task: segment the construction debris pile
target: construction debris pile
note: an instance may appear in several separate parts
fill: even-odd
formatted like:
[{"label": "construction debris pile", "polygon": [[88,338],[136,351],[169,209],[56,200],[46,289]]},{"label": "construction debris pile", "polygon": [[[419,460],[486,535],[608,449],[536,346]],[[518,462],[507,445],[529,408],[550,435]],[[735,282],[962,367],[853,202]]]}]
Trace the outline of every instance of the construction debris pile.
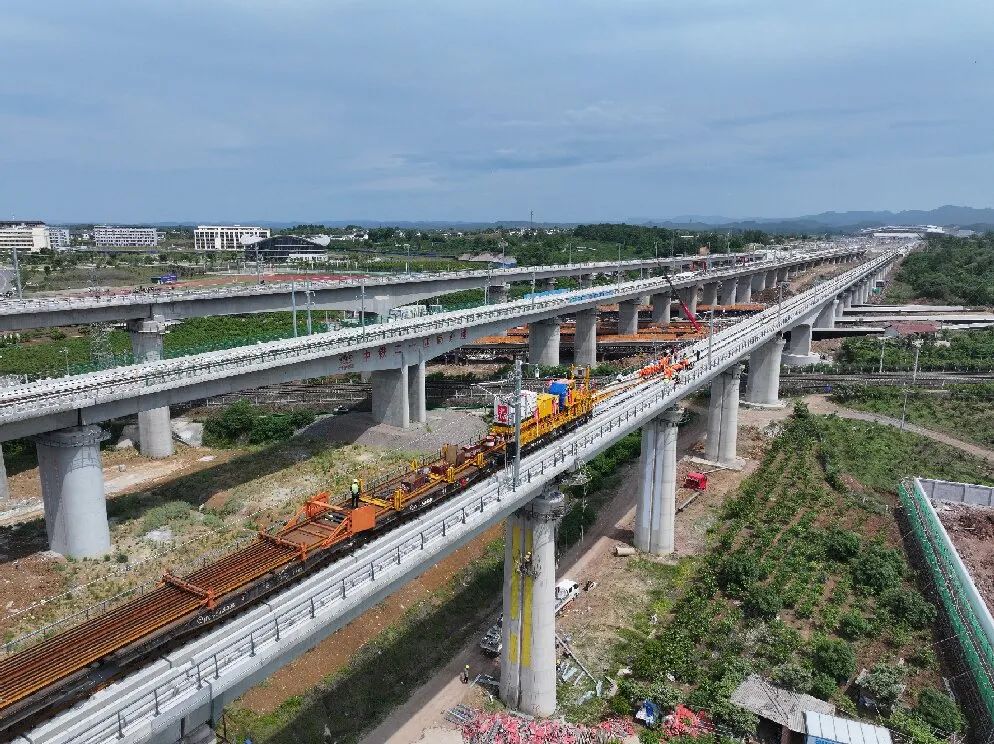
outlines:
[{"label": "construction debris pile", "polygon": [[571,724],[561,720],[532,720],[505,713],[480,713],[462,726],[463,740],[473,744],[603,744],[633,735],[635,730],[631,722],[620,719],[610,719],[594,726]]}]

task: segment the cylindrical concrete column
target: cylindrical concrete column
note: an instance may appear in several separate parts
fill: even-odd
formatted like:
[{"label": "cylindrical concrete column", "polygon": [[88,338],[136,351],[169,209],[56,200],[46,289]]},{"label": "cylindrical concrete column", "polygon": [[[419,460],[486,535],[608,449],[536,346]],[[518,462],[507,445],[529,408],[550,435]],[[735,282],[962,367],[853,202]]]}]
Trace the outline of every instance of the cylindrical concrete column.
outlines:
[{"label": "cylindrical concrete column", "polygon": [[721,284],[719,290],[719,305],[724,306],[735,304],[737,292],[737,286],[738,282],[737,278],[726,278]]},{"label": "cylindrical concrete column", "polygon": [[678,427],[684,411],[675,407],[666,410],[658,417],[643,427],[642,462],[642,482],[636,509],[634,536],[635,548],[658,555],[668,555],[674,551],[674,531]]},{"label": "cylindrical concrete column", "polygon": [[651,319],[655,323],[662,325],[670,324],[671,316],[672,297],[669,291],[653,295],[650,299],[652,307]]},{"label": "cylindrical concrete column", "polygon": [[597,339],[596,331],[597,317],[596,309],[577,311],[574,336],[574,362],[579,365],[592,367],[596,365]]},{"label": "cylindrical concrete column", "polygon": [[425,381],[426,373],[426,362],[422,361],[408,367],[408,387],[409,419],[410,423],[422,424],[427,422]]},{"label": "cylindrical concrete column", "polygon": [[794,327],[790,329],[790,337],[788,347],[782,357],[783,365],[789,367],[799,367],[817,363],[819,359],[818,354],[813,354],[811,349],[812,327],[808,322]]},{"label": "cylindrical concrete column", "polygon": [[593,285],[594,274],[585,274],[580,276],[579,281],[580,288],[587,289],[591,288]]},{"label": "cylindrical concrete column", "polygon": [[408,428],[410,424],[410,409],[408,375],[408,365],[403,365],[398,369],[393,369],[374,371],[371,378],[372,386],[372,412],[373,420],[379,424],[387,424],[401,428]]},{"label": "cylindrical concrete column", "polygon": [[701,304],[708,306],[713,309],[717,303],[718,291],[718,286],[717,282],[705,283],[702,289]]},{"label": "cylindrical concrete column", "polygon": [[67,557],[90,558],[105,555],[111,548],[99,443],[108,437],[99,426],[89,425],[55,431],[35,437],[46,526],[50,549]]},{"label": "cylindrical concrete column", "polygon": [[721,434],[721,426],[723,402],[723,394],[726,377],[723,373],[712,379],[710,386],[710,396],[707,427],[707,435],[705,441],[705,459],[712,462],[717,462],[719,458],[719,449]]},{"label": "cylindrical concrete column", "polygon": [[0,446],[0,503],[10,498],[10,494],[2,448]]},{"label": "cylindrical concrete column", "polygon": [[721,392],[722,399],[719,441],[717,463],[728,466],[735,464],[737,456],[737,422],[740,394],[741,376],[743,365],[736,364],[722,374],[723,382]]},{"label": "cylindrical concrete column", "polygon": [[556,710],[555,587],[556,583],[555,540],[556,526],[565,509],[564,497],[557,491],[551,489],[508,517],[505,538],[501,671],[499,687],[500,697],[509,708],[534,716],[549,716]]},{"label": "cylindrical concrete column", "polygon": [[558,318],[554,318],[536,322],[529,325],[529,362],[545,366],[559,366],[560,328],[560,322]]},{"label": "cylindrical concrete column", "polygon": [[852,291],[848,290],[843,293],[842,297],[843,303],[843,308],[848,309],[852,307],[853,301],[853,295]]},{"label": "cylindrical concrete column", "polygon": [[686,308],[685,314],[689,321],[689,316],[686,311],[696,316],[697,309],[698,293],[701,285],[694,285],[680,290],[680,297],[683,304]]},{"label": "cylindrical concrete column", "polygon": [[834,308],[834,317],[837,319],[842,318],[844,314],[844,300],[840,297],[835,300],[833,304]]},{"label": "cylindrical concrete column", "polygon": [[635,299],[619,302],[618,317],[618,327],[617,331],[619,335],[637,335],[638,331],[638,303]]},{"label": "cylindrical concrete column", "polygon": [[760,292],[766,289],[767,283],[767,272],[758,272],[752,276],[752,290],[755,292]]},{"label": "cylindrical concrete column", "polygon": [[769,407],[780,405],[778,394],[780,374],[781,356],[785,343],[784,339],[778,337],[768,342],[751,354],[749,361],[749,373],[747,382],[746,401],[751,405]]},{"label": "cylindrical concrete column", "polygon": [[736,299],[736,304],[745,304],[751,302],[751,291],[752,287],[750,277],[746,276],[744,277],[740,277],[737,284]]},{"label": "cylindrical concrete column", "polygon": [[[140,452],[147,457],[156,458],[164,458],[173,455],[173,446],[169,406],[165,406],[153,409],[138,411],[138,435]],[[158,361],[162,358],[163,338],[166,332],[166,325],[161,315],[151,320],[135,320],[128,323],[135,363],[140,364]]]},{"label": "cylindrical concrete column", "polygon": [[549,277],[541,281],[543,282],[540,286],[542,291],[550,291],[556,289],[556,281],[555,277]]},{"label": "cylindrical concrete column", "polygon": [[815,327],[822,329],[830,329],[835,327],[835,316],[838,300],[832,300],[825,305],[817,316],[815,323]]},{"label": "cylindrical concrete column", "polygon": [[781,267],[776,270],[777,274],[776,282],[778,283],[785,282],[789,280],[790,272],[788,267]]},{"label": "cylindrical concrete column", "polygon": [[765,283],[767,288],[775,288],[777,281],[777,271],[774,269],[772,269],[767,272]]}]

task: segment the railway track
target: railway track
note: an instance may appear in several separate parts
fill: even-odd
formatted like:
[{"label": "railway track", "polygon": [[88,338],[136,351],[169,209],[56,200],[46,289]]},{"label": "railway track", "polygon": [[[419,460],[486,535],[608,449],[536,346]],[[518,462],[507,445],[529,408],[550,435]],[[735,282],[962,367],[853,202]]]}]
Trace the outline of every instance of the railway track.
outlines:
[{"label": "railway track", "polygon": [[[0,661],[0,736],[5,736],[64,706],[140,662],[150,652],[271,593],[385,530],[389,531],[408,515],[430,507],[495,472],[502,457],[488,457],[506,451],[505,441],[491,438],[463,450],[463,460],[442,452],[447,467],[432,470],[405,492],[408,482],[390,479],[362,490],[360,504],[347,509],[324,494],[312,499],[278,533],[261,533],[255,542],[182,579],[166,574],[162,585],[148,594]],[[678,381],[652,379],[619,383],[614,397],[601,396],[592,414],[587,403],[583,417],[595,416],[594,421],[555,449],[553,462],[565,460],[567,449],[629,421],[631,410],[643,417],[662,403],[698,389],[719,371],[810,311],[810,304],[822,302],[848,280],[886,262],[883,257],[784,303],[775,311],[760,313],[755,322],[737,324],[715,337],[713,360],[705,343],[695,344],[690,353],[702,359],[698,366],[683,371]],[[575,418],[552,433],[557,438],[582,422]]]}]

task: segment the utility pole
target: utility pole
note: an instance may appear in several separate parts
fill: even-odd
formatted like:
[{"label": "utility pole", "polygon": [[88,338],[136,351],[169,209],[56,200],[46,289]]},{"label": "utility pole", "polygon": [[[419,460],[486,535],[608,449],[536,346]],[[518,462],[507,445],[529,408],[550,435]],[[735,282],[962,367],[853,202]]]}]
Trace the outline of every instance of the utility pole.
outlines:
[{"label": "utility pole", "polygon": [[23,299],[21,279],[19,268],[18,251],[16,244],[13,247],[13,265],[15,276],[15,280],[18,298],[19,299]]},{"label": "utility pole", "polygon": [[516,491],[519,482],[521,451],[521,403],[522,381],[522,363],[520,359],[515,359],[515,399],[514,403],[515,417],[515,455],[513,463],[512,476],[512,489]]},{"label": "utility pole", "polygon": [[918,338],[911,342],[915,349],[912,380],[910,386],[906,383],[905,387],[900,429],[902,432],[905,430],[906,416],[910,387],[914,385],[917,378],[920,351],[924,339]]},{"label": "utility pole", "polygon": [[297,310],[295,294],[295,284],[291,280],[291,297],[292,313],[293,335],[296,338],[298,334],[297,327]]},{"label": "utility pole", "polygon": [[307,307],[306,310],[307,336],[312,335],[312,304],[310,284],[310,280],[308,277],[306,284]]},{"label": "utility pole", "polygon": [[878,370],[878,374],[882,374],[883,370],[884,358],[884,354],[885,344],[886,340],[884,336],[881,336],[880,341],[880,353]]},{"label": "utility pole", "polygon": [[360,321],[360,325],[362,330],[363,336],[365,331],[365,277],[362,277],[361,282],[361,298]]}]

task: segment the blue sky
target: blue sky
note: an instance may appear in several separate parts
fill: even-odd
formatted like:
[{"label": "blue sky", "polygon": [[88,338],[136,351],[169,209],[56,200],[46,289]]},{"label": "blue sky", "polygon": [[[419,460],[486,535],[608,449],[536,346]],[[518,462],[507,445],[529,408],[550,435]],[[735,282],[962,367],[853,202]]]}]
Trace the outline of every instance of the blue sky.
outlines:
[{"label": "blue sky", "polygon": [[0,10],[0,217],[87,221],[411,219],[521,219],[583,221],[683,215],[788,216],[829,210],[928,208],[945,204],[994,205],[994,6],[980,0],[831,2],[820,0],[572,0],[568,2],[253,0],[4,0]]}]

